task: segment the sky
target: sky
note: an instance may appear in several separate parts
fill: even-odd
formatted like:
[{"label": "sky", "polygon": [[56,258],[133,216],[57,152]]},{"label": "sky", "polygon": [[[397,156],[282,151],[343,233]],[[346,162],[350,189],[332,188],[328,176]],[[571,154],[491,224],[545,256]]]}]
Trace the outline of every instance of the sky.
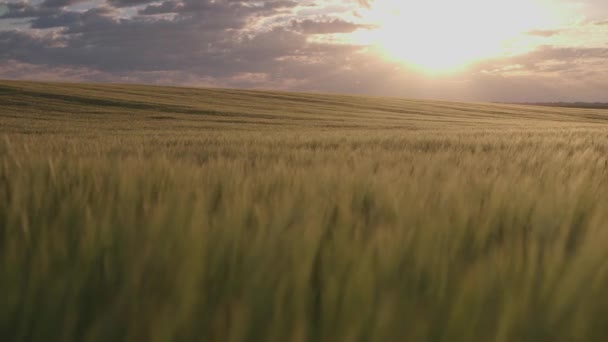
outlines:
[{"label": "sky", "polygon": [[341,93],[468,101],[531,102],[608,102],[608,0],[252,0],[0,0],[0,79],[13,79],[157,84],[169,85],[227,87]]}]

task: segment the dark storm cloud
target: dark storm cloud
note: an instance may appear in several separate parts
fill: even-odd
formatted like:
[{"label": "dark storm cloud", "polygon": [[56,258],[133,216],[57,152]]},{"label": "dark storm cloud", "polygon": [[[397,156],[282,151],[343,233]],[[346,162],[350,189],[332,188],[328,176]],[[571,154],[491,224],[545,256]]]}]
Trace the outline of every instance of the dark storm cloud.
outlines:
[{"label": "dark storm cloud", "polygon": [[65,7],[88,1],[89,0],[45,0],[41,5],[41,7]]},{"label": "dark storm cloud", "polygon": [[12,2],[0,2],[0,19],[29,18],[42,18],[54,15],[58,15],[62,12],[61,8],[88,1],[89,0],[45,0],[38,5],[34,5],[29,2],[24,1]]},{"label": "dark storm cloud", "polygon": [[0,18],[1,19],[9,19],[24,18],[41,17],[51,15],[56,12],[55,10],[40,6],[34,6],[29,3],[25,2],[10,2],[8,3],[0,3],[0,7],[4,7],[4,14]]},{"label": "dark storm cloud", "polygon": [[[0,60],[55,67],[84,67],[99,71],[111,73],[163,72],[182,71],[205,77],[227,78],[243,73],[262,73],[274,77],[298,66],[310,58],[353,49],[308,42],[304,34],[293,27],[289,21],[282,25],[251,31],[249,26],[284,13],[298,6],[295,1],[264,1],[258,2],[227,0],[222,1],[200,0],[169,0],[162,2],[135,0],[111,0],[106,2],[112,6],[101,6],[85,11],[73,11],[60,6],[74,1],[49,0],[37,6],[26,3],[10,3],[7,18],[28,18],[32,29],[53,29],[52,33],[42,34],[34,30],[0,32]],[[138,15],[126,17],[115,12],[121,8],[141,5]],[[348,24],[336,21],[328,23],[343,31]],[[159,14],[175,14],[171,18],[151,16]]]},{"label": "dark storm cloud", "polygon": [[108,0],[107,2],[111,5],[117,7],[129,7],[141,5],[155,2],[157,0]]}]

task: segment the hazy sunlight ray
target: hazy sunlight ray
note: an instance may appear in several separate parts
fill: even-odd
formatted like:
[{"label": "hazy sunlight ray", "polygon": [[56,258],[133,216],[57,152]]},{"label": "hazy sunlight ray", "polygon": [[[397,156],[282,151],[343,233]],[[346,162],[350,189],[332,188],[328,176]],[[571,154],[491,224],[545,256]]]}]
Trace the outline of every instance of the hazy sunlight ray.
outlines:
[{"label": "hazy sunlight ray", "polygon": [[363,14],[364,19],[374,24],[378,29],[357,32],[353,37],[356,42],[377,46],[387,58],[403,61],[420,69],[432,72],[442,72],[456,70],[474,61],[490,57],[516,52],[526,49],[526,45],[513,43],[526,32],[534,29],[550,27],[557,24],[557,8],[552,0],[512,0],[508,1],[496,0],[375,0]]}]

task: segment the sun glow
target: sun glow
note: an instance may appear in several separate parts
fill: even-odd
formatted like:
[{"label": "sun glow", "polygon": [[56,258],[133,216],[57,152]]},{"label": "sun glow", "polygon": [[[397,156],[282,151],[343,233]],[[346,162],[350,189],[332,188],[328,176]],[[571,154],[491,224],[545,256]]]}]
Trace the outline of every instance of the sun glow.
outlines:
[{"label": "sun glow", "polygon": [[362,15],[364,19],[375,25],[376,29],[358,33],[353,37],[358,42],[375,46],[388,58],[405,62],[418,68],[431,72],[447,72],[460,69],[471,63],[479,60],[521,51],[530,48],[531,43],[527,41],[524,33],[534,29],[550,27],[556,25],[558,17],[551,0],[383,0],[377,0],[370,3],[370,7]]}]

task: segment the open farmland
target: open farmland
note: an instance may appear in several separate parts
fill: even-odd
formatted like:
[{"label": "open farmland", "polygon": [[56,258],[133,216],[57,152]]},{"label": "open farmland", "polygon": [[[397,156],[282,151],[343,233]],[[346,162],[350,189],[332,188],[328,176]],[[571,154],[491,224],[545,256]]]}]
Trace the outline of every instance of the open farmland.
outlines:
[{"label": "open farmland", "polygon": [[32,83],[1,81],[0,86],[0,340],[7,341],[607,341],[608,332],[608,110],[445,102],[277,92],[109,85]]}]

